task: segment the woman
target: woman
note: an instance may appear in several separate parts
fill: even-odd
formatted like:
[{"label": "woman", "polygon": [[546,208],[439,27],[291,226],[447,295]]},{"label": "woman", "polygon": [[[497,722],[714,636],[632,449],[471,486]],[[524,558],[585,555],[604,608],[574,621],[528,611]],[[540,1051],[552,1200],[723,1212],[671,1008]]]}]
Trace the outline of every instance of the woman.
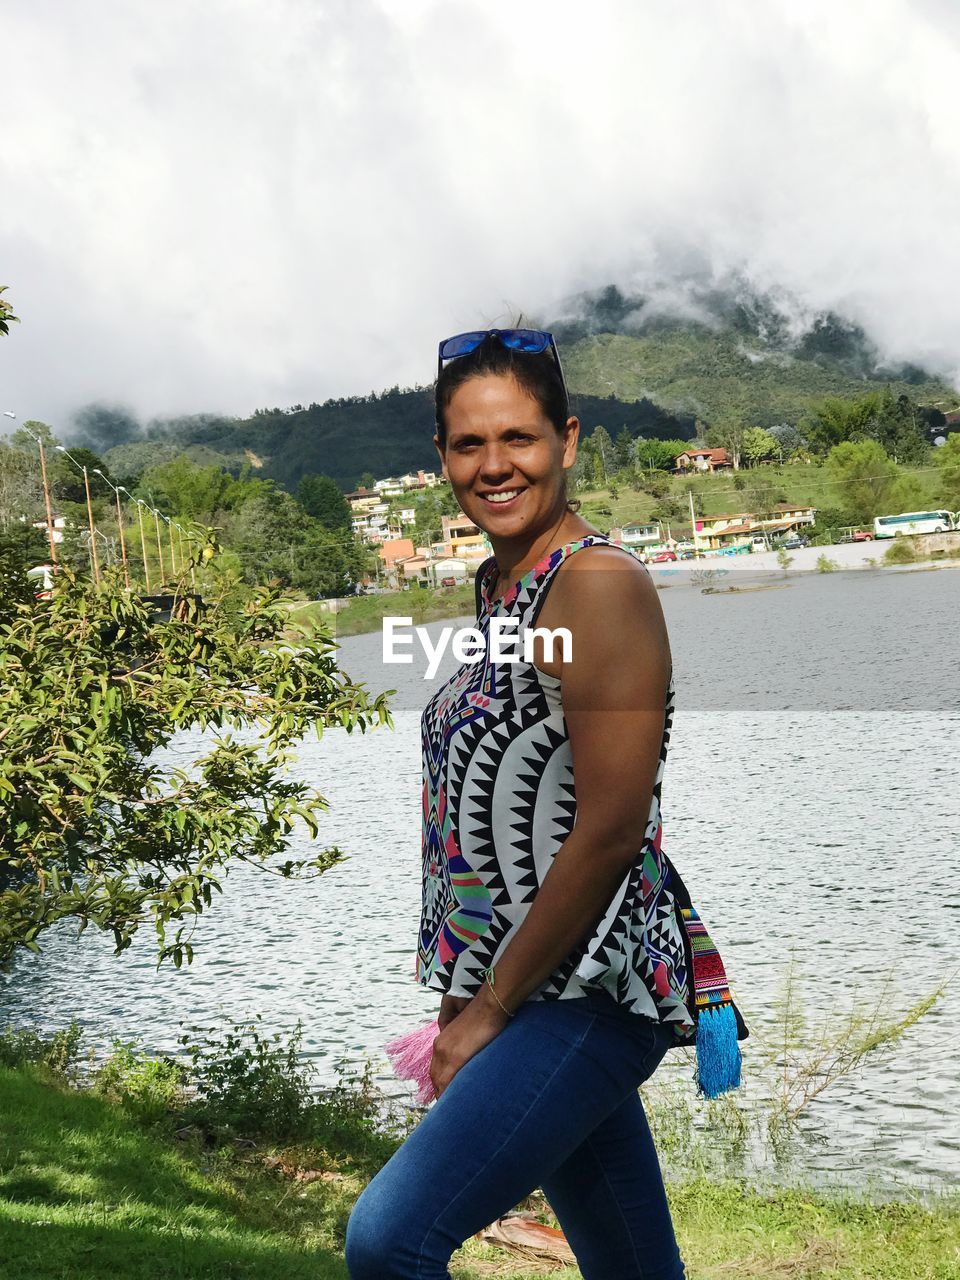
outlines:
[{"label": "woman", "polygon": [[701,1059],[701,1074],[720,1063],[708,1091],[736,1084],[739,1062],[733,1013],[718,957],[694,993],[691,952],[679,906],[690,904],[660,850],[660,787],[673,710],[672,658],[658,596],[647,571],[632,554],[610,543],[569,507],[564,481],[576,458],[579,422],[570,414],[557,348],[548,333],[491,330],[441,342],[436,397],[436,449],[463,512],[488,534],[495,555],[477,571],[478,627],[488,639],[492,618],[511,618],[520,631],[567,629],[567,653],[539,642],[517,662],[492,662],[490,649],[435,692],[424,714],[424,887],[417,974],[423,984],[443,992],[430,1072],[438,1100],[358,1200],[348,1228],[346,1257],[352,1280],[447,1277],[449,1256],[467,1239],[541,1185],[588,1280],[674,1280],[684,1276],[653,1143],[637,1090],[671,1046],[690,1041],[701,1002],[716,1013],[712,1052]]}]

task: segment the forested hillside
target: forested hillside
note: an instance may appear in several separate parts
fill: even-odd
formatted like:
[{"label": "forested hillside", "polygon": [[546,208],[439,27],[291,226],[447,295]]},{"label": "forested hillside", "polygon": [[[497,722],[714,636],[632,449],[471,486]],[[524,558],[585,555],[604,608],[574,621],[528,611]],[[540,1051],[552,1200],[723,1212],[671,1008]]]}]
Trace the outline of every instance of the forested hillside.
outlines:
[{"label": "forested hillside", "polygon": [[[679,319],[655,299],[627,295],[612,287],[576,298],[550,324],[560,341],[567,377],[586,435],[601,424],[614,439],[625,427],[631,436],[686,440],[732,420],[747,428],[801,423],[814,405],[828,397],[854,397],[885,389],[923,406],[956,407],[957,391],[916,367],[884,367],[876,350],[861,329],[829,314],[801,325],[784,310],[746,290],[688,290],[684,299],[685,318]],[[245,463],[294,492],[304,474],[329,474],[348,490],[367,472],[382,476],[436,466],[431,393],[427,388],[395,389],[320,403],[257,410],[249,419],[234,419],[208,415],[153,422],[145,428],[118,411],[91,405],[79,415],[76,438],[107,457],[116,474],[131,474],[184,451],[200,464],[220,463],[237,475]]]}]

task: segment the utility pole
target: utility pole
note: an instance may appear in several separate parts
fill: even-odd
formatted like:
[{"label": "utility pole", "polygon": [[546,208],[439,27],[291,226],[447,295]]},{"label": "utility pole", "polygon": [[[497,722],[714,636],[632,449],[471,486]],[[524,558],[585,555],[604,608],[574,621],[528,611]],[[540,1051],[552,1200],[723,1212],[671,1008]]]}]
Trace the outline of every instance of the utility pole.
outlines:
[{"label": "utility pole", "polygon": [[95,581],[99,586],[100,580],[99,560],[96,548],[96,532],[93,514],[91,493],[88,472],[86,465],[79,463],[63,445],[56,445],[57,451],[64,453],[82,473],[84,483],[90,538],[91,558]]},{"label": "utility pole", "polygon": [[134,498],[124,487],[124,491],[131,500],[135,502],[137,507],[138,519],[142,553],[145,586],[148,593],[150,592],[150,584],[145,533],[143,519],[143,504],[142,500]]},{"label": "utility pole", "polygon": [[95,469],[95,474],[99,475],[114,491],[116,500],[118,530],[126,589],[130,591],[130,582],[123,527],[123,518],[119,487],[113,485],[100,469]]},{"label": "utility pole", "polygon": [[163,559],[160,526],[160,518],[159,513],[156,508],[152,508],[155,519],[156,536],[158,553],[160,585],[162,587],[165,577],[165,571]]},{"label": "utility pole", "polygon": [[22,429],[38,443],[47,526],[52,566],[57,567],[54,525],[48,480],[45,462],[45,452],[42,438],[36,435],[26,427],[22,425]]},{"label": "utility pole", "polygon": [[693,543],[696,557],[699,558],[700,552],[698,534],[696,526],[696,519],[694,511],[693,497],[692,490],[688,490],[688,495]]}]

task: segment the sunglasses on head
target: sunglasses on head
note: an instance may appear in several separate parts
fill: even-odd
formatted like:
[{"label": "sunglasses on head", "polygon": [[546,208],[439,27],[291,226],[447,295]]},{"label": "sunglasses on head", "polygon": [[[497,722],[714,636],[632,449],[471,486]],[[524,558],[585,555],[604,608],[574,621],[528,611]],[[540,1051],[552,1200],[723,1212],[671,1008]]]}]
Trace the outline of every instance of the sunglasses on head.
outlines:
[{"label": "sunglasses on head", "polygon": [[474,351],[489,337],[495,337],[507,349],[538,355],[549,349],[552,353],[566,395],[566,387],[558,350],[552,333],[533,329],[490,329],[483,331],[475,331],[458,334],[441,341],[439,345],[438,364],[438,377],[442,370],[445,362],[470,354]]}]

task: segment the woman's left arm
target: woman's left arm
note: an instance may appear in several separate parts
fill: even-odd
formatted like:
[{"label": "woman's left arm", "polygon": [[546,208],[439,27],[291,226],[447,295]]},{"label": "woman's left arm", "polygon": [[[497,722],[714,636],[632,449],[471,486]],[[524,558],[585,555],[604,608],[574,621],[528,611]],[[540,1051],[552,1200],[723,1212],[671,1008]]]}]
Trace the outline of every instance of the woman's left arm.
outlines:
[{"label": "woman's left arm", "polygon": [[500,1032],[509,1020],[495,998],[513,1012],[598,925],[628,869],[632,866],[644,836],[660,755],[671,658],[665,623],[654,584],[645,568],[613,549],[596,548],[586,556],[572,556],[554,581],[548,601],[551,625],[565,625],[571,633],[571,659],[562,666],[561,684],[564,714],[570,738],[577,805],[576,826],[557,852],[526,916],[495,965],[495,995],[486,984],[435,1041],[431,1077],[439,1095],[460,1067]]}]

